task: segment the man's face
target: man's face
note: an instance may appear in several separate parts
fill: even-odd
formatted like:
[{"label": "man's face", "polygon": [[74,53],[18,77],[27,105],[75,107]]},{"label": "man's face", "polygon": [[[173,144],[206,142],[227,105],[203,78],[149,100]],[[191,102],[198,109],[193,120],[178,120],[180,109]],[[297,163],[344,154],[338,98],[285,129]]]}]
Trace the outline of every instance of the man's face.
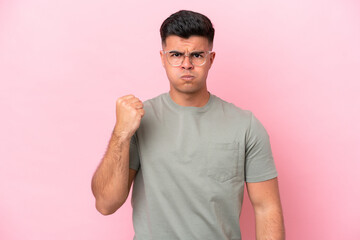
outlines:
[{"label": "man's face", "polygon": [[[194,94],[203,91],[207,91],[206,82],[208,72],[211,67],[215,57],[215,53],[214,52],[207,55],[205,64],[198,66],[193,65],[190,61],[190,57],[185,57],[185,58],[181,65],[174,67],[167,61],[166,56],[162,51],[160,51],[161,59],[170,83],[170,91],[174,91],[180,93],[190,94]],[[166,38],[166,44],[163,45],[163,51],[175,51],[180,53],[187,54],[195,52],[204,52],[211,51],[211,46],[209,43],[207,38],[200,36],[192,36],[187,39],[172,35]]]}]

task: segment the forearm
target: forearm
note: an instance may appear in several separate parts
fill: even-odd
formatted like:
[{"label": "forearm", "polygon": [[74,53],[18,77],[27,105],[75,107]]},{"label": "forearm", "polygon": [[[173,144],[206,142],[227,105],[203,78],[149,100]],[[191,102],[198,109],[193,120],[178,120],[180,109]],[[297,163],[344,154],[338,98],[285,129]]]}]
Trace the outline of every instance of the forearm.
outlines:
[{"label": "forearm", "polygon": [[266,210],[266,209],[255,211],[256,225],[256,239],[259,240],[284,240],[285,238],[285,230],[283,216],[281,208],[281,206],[279,206],[279,207],[271,209]]},{"label": "forearm", "polygon": [[107,150],[101,162],[92,179],[92,190],[96,200],[96,207],[102,214],[110,214],[114,212],[126,201],[128,194],[129,164],[129,157],[130,139],[128,138],[122,137],[114,131],[109,142]]}]

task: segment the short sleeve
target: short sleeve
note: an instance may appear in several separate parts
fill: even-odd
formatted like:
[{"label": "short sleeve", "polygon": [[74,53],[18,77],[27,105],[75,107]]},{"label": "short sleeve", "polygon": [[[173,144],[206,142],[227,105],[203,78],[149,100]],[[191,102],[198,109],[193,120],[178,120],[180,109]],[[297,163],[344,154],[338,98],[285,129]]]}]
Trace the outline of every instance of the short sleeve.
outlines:
[{"label": "short sleeve", "polygon": [[247,132],[246,136],[245,159],[245,182],[259,182],[268,180],[277,177],[277,172],[274,161],[270,144],[269,136],[266,130],[258,119],[252,114],[251,115],[250,126]]},{"label": "short sleeve", "polygon": [[132,137],[130,142],[129,159],[129,168],[133,169],[137,171],[140,167],[140,159],[138,149],[138,145],[136,132]]}]

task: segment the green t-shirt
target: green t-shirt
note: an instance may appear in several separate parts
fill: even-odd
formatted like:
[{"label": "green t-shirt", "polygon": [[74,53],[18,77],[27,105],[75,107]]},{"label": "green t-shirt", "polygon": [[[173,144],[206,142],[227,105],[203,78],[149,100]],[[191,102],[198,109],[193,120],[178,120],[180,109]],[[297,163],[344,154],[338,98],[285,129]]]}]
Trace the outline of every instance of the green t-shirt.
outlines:
[{"label": "green t-shirt", "polygon": [[250,111],[240,109],[234,105],[223,100],[212,94],[206,105],[202,107],[186,107],[178,105],[173,101],[168,93],[165,93],[144,102],[145,114],[138,129],[132,139],[130,147],[130,168],[138,170],[134,182],[132,195],[133,219],[136,240],[191,240],[195,239],[218,240],[240,240],[241,236],[239,224],[239,218],[243,200],[244,182],[256,182],[268,180],[277,177],[277,173],[273,159],[268,135],[262,124],[258,121]]}]

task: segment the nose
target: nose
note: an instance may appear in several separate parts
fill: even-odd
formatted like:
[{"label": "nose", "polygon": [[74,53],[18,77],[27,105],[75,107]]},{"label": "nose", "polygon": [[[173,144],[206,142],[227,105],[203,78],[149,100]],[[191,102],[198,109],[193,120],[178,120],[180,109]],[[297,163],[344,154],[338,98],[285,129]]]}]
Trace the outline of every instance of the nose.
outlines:
[{"label": "nose", "polygon": [[191,62],[190,60],[190,56],[185,55],[184,58],[184,59],[181,66],[183,69],[187,69],[188,70],[193,68],[194,67]]}]

